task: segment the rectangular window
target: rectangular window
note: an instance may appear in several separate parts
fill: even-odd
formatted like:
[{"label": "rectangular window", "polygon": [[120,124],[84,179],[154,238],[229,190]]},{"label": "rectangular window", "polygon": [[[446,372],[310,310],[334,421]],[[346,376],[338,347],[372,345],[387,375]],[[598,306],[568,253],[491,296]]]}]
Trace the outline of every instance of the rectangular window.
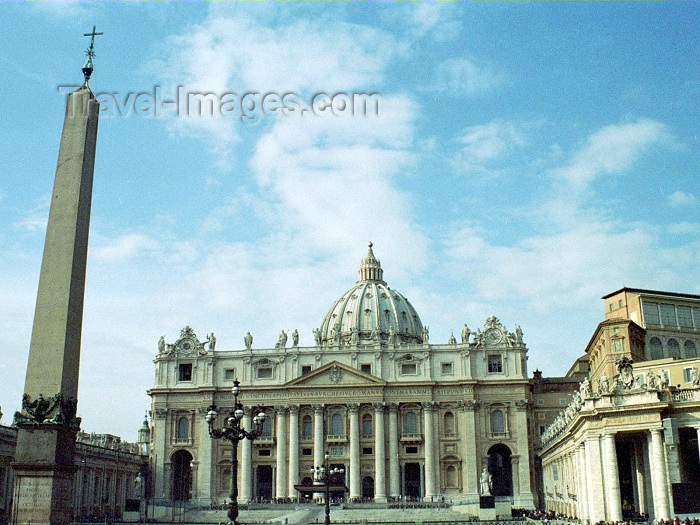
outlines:
[{"label": "rectangular window", "polygon": [[236,373],[235,369],[225,369],[224,374],[224,379],[227,381],[232,381],[236,379]]},{"label": "rectangular window", "polygon": [[677,326],[675,311],[675,306],[672,304],[661,304],[660,307],[661,319],[661,323],[665,326]]},{"label": "rectangular window", "polygon": [[372,455],[373,453],[373,448],[371,447],[363,447],[362,450],[362,454],[365,455]]},{"label": "rectangular window", "polygon": [[546,429],[546,426],[544,425],[540,425],[539,429],[540,431],[540,435],[543,435]]},{"label": "rectangular window", "polygon": [[559,476],[558,475],[558,470],[557,463],[552,463],[552,471],[553,479],[554,481],[558,481]]},{"label": "rectangular window", "polygon": [[406,454],[417,454],[418,452],[418,447],[414,446],[407,446],[406,449]]},{"label": "rectangular window", "polygon": [[401,374],[404,375],[417,375],[417,367],[416,363],[403,363],[401,366]]},{"label": "rectangular window", "polygon": [[612,302],[611,304],[610,302],[609,307],[610,312],[612,312],[614,308],[614,306]]},{"label": "rectangular window", "polygon": [[488,355],[488,373],[502,373],[502,359],[500,355]]},{"label": "rectangular window", "polygon": [[269,449],[262,449],[258,451],[258,456],[263,457],[270,457],[271,455],[271,450]]},{"label": "rectangular window", "polygon": [[442,375],[453,375],[453,363],[449,362],[450,363],[442,363],[441,366],[441,371]]},{"label": "rectangular window", "polygon": [[700,328],[700,308],[698,307],[693,307],[694,325],[695,328]]},{"label": "rectangular window", "polygon": [[371,364],[361,364],[360,367],[361,372],[368,374],[371,374],[372,372],[372,368]]},{"label": "rectangular window", "polygon": [[680,327],[687,328],[692,328],[693,326],[691,308],[687,306],[678,306],[677,308],[678,322]]},{"label": "rectangular window", "polygon": [[312,370],[312,366],[310,365],[304,365],[302,366],[302,370],[301,372],[302,376],[305,375],[309,374]]},{"label": "rectangular window", "polygon": [[684,368],[683,371],[684,382],[690,382],[693,380],[692,375],[692,369],[690,368]]},{"label": "rectangular window", "polygon": [[178,381],[185,382],[192,381],[192,363],[180,363],[178,369]]},{"label": "rectangular window", "polygon": [[660,324],[660,318],[658,308],[658,303],[652,302],[648,302],[644,301],[643,306],[644,320],[645,324],[658,325]]},{"label": "rectangular window", "polygon": [[623,301],[620,299],[618,302],[619,309],[620,308],[624,307],[623,306]]},{"label": "rectangular window", "polygon": [[310,448],[303,448],[302,451],[302,456],[311,456],[312,454],[312,449]]},{"label": "rectangular window", "polygon": [[257,378],[260,379],[268,379],[272,378],[272,368],[270,367],[261,367],[257,369]]}]

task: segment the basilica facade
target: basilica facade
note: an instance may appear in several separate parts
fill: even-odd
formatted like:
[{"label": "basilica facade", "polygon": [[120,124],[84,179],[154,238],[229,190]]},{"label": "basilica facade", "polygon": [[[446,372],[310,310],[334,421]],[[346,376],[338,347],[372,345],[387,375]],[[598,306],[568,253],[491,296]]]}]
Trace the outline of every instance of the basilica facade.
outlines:
[{"label": "basilica facade", "polygon": [[[246,408],[261,407],[268,416],[256,441],[244,440],[239,446],[239,500],[295,500],[302,497],[295,486],[312,483],[310,469],[323,463],[326,453],[332,466],[342,468],[347,499],[381,502],[403,499],[440,500],[479,504],[479,475],[485,468],[491,475],[491,494],[517,507],[532,508],[534,480],[526,348],[519,325],[512,333],[493,315],[474,331],[464,325],[458,341],[454,336],[445,344],[430,344],[428,330],[409,301],[385,282],[381,265],[370,247],[361,263],[357,282],[334,303],[314,333],[315,346],[300,347],[298,333],[281,333],[275,348],[256,348],[249,333],[241,349],[219,349],[213,334],[200,339],[192,328],[186,326],[172,343],[159,340],[155,384],[149,393],[152,399],[152,451],[154,496],[174,499],[221,503],[227,498],[232,468],[231,443],[210,438],[204,416],[212,404],[225,416],[233,405],[232,381],[241,381],[241,400]],[[251,414],[246,410],[242,426],[251,428]]]}]

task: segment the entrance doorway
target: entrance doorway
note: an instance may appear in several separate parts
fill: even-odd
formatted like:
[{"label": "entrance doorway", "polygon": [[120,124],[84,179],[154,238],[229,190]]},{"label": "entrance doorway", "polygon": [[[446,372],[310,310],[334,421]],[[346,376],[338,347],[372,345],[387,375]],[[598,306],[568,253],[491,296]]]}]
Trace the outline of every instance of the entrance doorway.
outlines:
[{"label": "entrance doorway", "polygon": [[257,467],[256,477],[257,491],[257,496],[262,501],[270,501],[272,497],[273,478],[272,473],[272,466],[268,465],[261,465]]},{"label": "entrance doorway", "polygon": [[171,458],[173,473],[171,492],[173,501],[189,501],[191,496],[192,474],[192,464],[193,457],[191,453],[185,450],[179,450],[173,454]]},{"label": "entrance doorway", "polygon": [[507,445],[497,444],[490,448],[488,452],[488,470],[492,477],[492,488],[491,492],[493,496],[513,496],[511,452]]},{"label": "entrance doorway", "polygon": [[371,476],[367,476],[362,479],[362,498],[369,499],[374,499],[374,480]]},{"label": "entrance doorway", "polygon": [[412,499],[421,499],[421,469],[419,463],[406,463],[404,466],[404,489],[406,497]]}]

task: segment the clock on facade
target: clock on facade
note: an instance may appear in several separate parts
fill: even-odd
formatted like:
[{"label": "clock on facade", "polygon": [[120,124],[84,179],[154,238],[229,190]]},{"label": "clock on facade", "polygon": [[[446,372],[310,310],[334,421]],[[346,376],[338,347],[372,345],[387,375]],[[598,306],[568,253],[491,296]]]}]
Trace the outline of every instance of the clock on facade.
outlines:
[{"label": "clock on facade", "polygon": [[499,343],[502,337],[501,331],[496,328],[493,328],[488,330],[485,334],[486,341],[490,344],[495,344]]}]

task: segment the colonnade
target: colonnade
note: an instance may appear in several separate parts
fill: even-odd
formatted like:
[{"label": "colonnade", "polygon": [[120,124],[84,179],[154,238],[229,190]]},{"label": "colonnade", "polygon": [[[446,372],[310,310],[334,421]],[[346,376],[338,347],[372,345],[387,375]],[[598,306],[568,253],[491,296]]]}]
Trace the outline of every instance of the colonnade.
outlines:
[{"label": "colonnade", "polygon": [[[400,439],[399,410],[396,404],[377,403],[372,405],[374,471],[374,501],[385,502],[389,497],[396,498],[400,496],[400,473],[399,450]],[[275,407],[275,436],[276,444],[274,485],[276,498],[296,499],[298,494],[294,486],[301,482],[300,465],[301,450],[299,434],[300,428],[300,406],[295,406]],[[436,497],[440,493],[437,402],[423,403],[424,453],[424,498]],[[348,453],[338,457],[339,461],[350,460],[347,475],[350,500],[362,497],[360,414],[360,406],[356,404],[346,405],[348,416],[348,429],[343,445],[348,444]],[[249,440],[243,440],[240,455],[241,476],[240,501],[248,501],[252,499],[253,446]],[[313,405],[313,465],[323,465],[327,444],[324,432],[324,405]],[[244,428],[250,428],[251,416],[247,411],[242,422]]]},{"label": "colonnade", "polygon": [[[548,509],[571,514],[580,519],[594,523],[600,521],[623,521],[623,513],[615,431],[598,433],[588,432],[581,441],[545,466],[545,495]],[[665,448],[662,428],[655,428],[628,441],[634,501],[627,502],[638,512],[651,514],[656,520],[671,518],[671,513]]]}]

